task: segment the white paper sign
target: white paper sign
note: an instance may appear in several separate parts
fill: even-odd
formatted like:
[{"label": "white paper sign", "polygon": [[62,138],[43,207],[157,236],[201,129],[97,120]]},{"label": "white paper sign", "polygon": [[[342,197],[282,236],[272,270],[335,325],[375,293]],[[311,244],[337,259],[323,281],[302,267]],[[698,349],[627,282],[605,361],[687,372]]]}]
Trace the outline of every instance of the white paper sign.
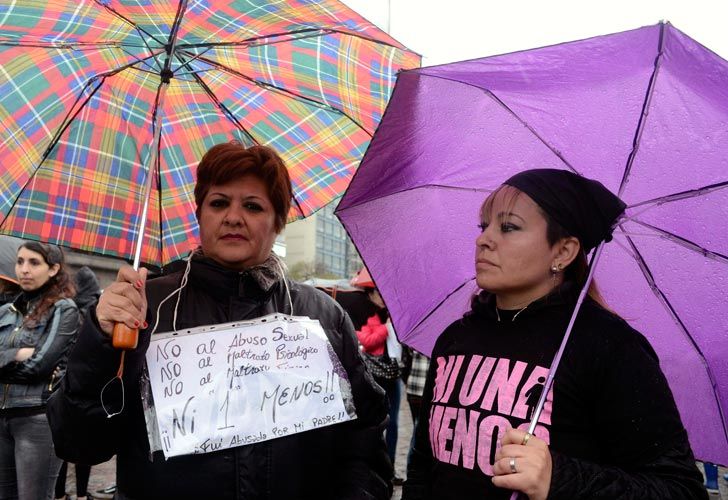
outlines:
[{"label": "white paper sign", "polygon": [[277,314],[251,322],[241,322],[197,328],[189,331],[153,335],[146,357],[160,440],[165,457],[209,452],[289,435],[350,420],[356,417],[348,378],[318,321],[300,317],[293,317]]}]

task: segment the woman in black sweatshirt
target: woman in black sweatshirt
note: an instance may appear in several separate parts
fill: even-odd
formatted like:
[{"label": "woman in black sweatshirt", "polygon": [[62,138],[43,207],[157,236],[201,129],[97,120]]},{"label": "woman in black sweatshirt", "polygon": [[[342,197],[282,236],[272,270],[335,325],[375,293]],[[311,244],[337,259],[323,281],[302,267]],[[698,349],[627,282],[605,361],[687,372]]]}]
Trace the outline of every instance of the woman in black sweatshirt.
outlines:
[{"label": "woman in black sweatshirt", "polygon": [[545,169],[520,172],[487,198],[479,215],[482,232],[476,240],[476,282],[482,290],[473,300],[471,311],[443,331],[434,348],[403,499],[508,499],[514,489],[531,499],[684,499],[707,498],[680,416],[654,350],[644,337],[606,307],[594,284],[581,308],[533,435],[526,432],[547,378],[549,368],[560,344],[588,272],[586,253],[611,236],[611,228],[624,209],[624,204],[597,182],[564,171]]}]

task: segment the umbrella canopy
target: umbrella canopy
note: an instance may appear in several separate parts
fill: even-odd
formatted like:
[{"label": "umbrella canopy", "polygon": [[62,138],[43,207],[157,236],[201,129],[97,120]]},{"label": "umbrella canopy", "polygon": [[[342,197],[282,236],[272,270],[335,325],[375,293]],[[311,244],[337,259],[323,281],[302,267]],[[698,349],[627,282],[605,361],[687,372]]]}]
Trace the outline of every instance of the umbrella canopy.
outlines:
[{"label": "umbrella canopy", "polygon": [[[143,241],[140,261],[161,266],[187,253],[195,244],[197,233],[193,193],[196,166],[204,152],[216,143],[236,140],[247,145],[264,144],[275,148],[287,162],[294,187],[292,218],[307,216],[344,192],[385,109],[398,69],[418,67],[420,58],[350,9],[335,0],[233,1],[60,0],[52,2],[21,0],[0,6],[0,165],[0,232],[55,243],[66,247],[130,259],[136,240]],[[139,226],[147,222],[147,236],[140,237]],[[148,204],[145,195],[147,180],[152,187]]]},{"label": "umbrella canopy", "polygon": [[400,340],[427,354],[444,328],[468,309],[470,297],[476,292],[474,260],[479,209],[487,194],[516,172],[531,168],[564,168],[598,180],[628,203],[627,218],[616,228],[614,240],[605,246],[595,277],[609,305],[650,340],[659,356],[698,458],[727,465],[728,351],[728,132],[728,63],[667,23],[621,33],[510,54],[401,72],[386,114],[352,182],[336,211],[353,239],[388,306]]}]

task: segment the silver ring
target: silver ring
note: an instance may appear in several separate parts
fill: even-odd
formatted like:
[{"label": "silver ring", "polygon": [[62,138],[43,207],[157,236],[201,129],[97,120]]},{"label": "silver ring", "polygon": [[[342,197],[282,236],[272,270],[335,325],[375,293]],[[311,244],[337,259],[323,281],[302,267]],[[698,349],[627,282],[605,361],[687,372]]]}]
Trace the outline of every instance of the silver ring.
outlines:
[{"label": "silver ring", "polygon": [[511,473],[513,474],[517,473],[516,464],[516,459],[517,458],[513,457],[511,459],[510,457],[509,464]]}]

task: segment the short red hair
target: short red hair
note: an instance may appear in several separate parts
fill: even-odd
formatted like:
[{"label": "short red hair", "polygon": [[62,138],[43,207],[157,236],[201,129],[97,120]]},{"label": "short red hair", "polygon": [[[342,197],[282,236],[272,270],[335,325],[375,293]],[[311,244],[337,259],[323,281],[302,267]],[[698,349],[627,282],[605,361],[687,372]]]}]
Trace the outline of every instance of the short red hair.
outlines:
[{"label": "short red hair", "polygon": [[292,188],[290,178],[285,164],[281,157],[270,147],[257,145],[246,148],[242,143],[234,142],[218,144],[209,149],[202,158],[197,168],[197,180],[194,191],[196,206],[196,213],[199,218],[202,203],[211,186],[225,184],[243,176],[252,175],[261,180],[267,186],[267,193],[276,214],[275,227],[276,232],[280,233],[286,223],[292,200]]}]

